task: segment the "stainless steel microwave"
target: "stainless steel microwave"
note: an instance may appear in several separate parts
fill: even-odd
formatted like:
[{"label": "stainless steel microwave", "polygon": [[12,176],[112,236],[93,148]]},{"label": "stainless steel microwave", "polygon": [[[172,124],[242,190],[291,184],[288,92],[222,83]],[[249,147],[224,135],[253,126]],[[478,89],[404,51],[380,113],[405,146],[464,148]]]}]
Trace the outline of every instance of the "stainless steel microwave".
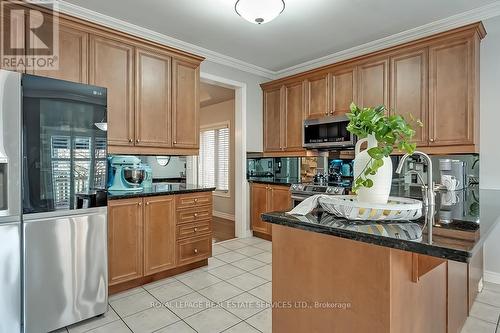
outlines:
[{"label": "stainless steel microwave", "polygon": [[319,119],[308,120],[304,120],[303,143],[304,148],[318,149],[339,148],[353,148],[357,140],[356,136],[351,133],[346,129],[349,122],[347,116],[343,115],[341,116],[327,117]]}]

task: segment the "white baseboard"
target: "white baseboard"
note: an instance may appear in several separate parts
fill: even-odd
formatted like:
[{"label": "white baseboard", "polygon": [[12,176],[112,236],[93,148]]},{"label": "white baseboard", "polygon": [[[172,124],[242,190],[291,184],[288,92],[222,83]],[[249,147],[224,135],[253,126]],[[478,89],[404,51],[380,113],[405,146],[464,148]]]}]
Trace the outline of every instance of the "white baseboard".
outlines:
[{"label": "white baseboard", "polygon": [[213,216],[214,216],[225,219],[233,221],[235,221],[235,215],[233,214],[229,214],[224,212],[214,211],[212,212]]},{"label": "white baseboard", "polygon": [[500,284],[500,273],[491,271],[484,271],[484,281],[497,284]]}]

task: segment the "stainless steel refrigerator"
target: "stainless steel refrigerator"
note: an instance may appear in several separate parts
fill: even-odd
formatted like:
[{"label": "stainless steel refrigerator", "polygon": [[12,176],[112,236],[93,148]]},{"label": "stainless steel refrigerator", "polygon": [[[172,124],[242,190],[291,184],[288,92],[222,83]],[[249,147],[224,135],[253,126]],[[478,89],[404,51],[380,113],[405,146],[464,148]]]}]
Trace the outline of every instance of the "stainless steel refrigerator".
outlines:
[{"label": "stainless steel refrigerator", "polygon": [[[7,158],[7,190],[4,195],[17,213],[18,220],[10,216],[10,234],[15,233],[15,225],[20,236],[20,302],[21,331],[30,333],[47,332],[107,312],[107,212],[105,191],[107,170],[107,136],[101,125],[106,122],[106,108],[107,94],[104,88],[0,70],[0,80],[2,87],[4,125],[10,129],[4,132],[3,144]],[[0,231],[0,239],[7,233]],[[19,331],[13,325],[11,332]],[[3,315],[0,311],[0,323]]]}]

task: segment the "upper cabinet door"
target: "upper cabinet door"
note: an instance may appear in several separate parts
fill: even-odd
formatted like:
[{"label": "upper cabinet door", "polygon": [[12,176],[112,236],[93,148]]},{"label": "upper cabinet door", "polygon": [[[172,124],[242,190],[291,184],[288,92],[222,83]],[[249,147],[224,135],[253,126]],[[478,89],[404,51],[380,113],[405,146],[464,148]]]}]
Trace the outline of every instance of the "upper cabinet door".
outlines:
[{"label": "upper cabinet door", "polygon": [[179,148],[199,148],[199,108],[200,104],[199,97],[199,63],[173,58],[172,105],[173,133],[173,146]]},{"label": "upper cabinet door", "polygon": [[[25,69],[24,65],[25,61],[26,36],[25,35],[27,24],[23,11],[27,10],[18,3],[16,4],[3,1],[2,0],[0,14],[0,42],[7,44],[1,47],[2,51],[0,54],[0,69],[2,69],[24,73]],[[8,44],[4,36],[10,36],[9,39],[13,38],[13,41],[15,48],[5,49]]]},{"label": "upper cabinet door", "polygon": [[171,136],[172,119],[171,110],[171,56],[154,51],[137,48],[136,53],[136,89],[135,130],[136,146],[171,147],[172,143]]},{"label": "upper cabinet door", "polygon": [[389,60],[385,58],[360,64],[358,67],[358,105],[362,107],[375,107],[381,105],[388,106],[388,82]]},{"label": "upper cabinet door", "polygon": [[285,108],[284,112],[285,118],[285,140],[284,147],[288,150],[295,151],[302,150],[303,138],[302,134],[303,128],[305,100],[304,99],[304,83],[301,81],[285,86]]},{"label": "upper cabinet door", "polygon": [[429,106],[430,138],[430,145],[467,145],[475,143],[473,130],[474,126],[474,98],[476,81],[475,71],[477,71],[473,39],[459,39],[441,43],[429,49],[429,68],[430,78],[429,82],[430,100]]},{"label": "upper cabinet door", "polygon": [[[59,21],[59,43],[58,68],[54,70],[36,70],[32,71],[33,74],[48,77],[82,83],[88,83],[88,52],[89,34],[83,30],[83,27],[66,21],[60,18]],[[43,34],[53,33],[52,31],[36,30],[39,37]],[[44,20],[51,20],[51,16],[44,13]],[[34,54],[28,54],[31,56]],[[46,27],[47,25],[41,26]]]},{"label": "upper cabinet door", "polygon": [[90,41],[90,73],[89,82],[94,85],[106,87],[108,96],[108,111],[107,115],[108,129],[108,145],[134,146],[134,78],[133,74],[134,66],[134,48],[120,41],[96,36],[91,36]]},{"label": "upper cabinet door", "polygon": [[318,76],[307,78],[306,85],[306,119],[312,119],[321,118],[326,116],[330,113],[329,106],[329,74],[327,73]]},{"label": "upper cabinet door", "polygon": [[429,125],[428,118],[428,53],[427,49],[413,51],[400,53],[391,57],[391,95],[390,110],[391,114],[399,114],[405,117],[406,121],[411,121],[411,118],[420,119],[425,127],[420,127],[415,123],[411,123],[416,132],[414,142],[419,146],[428,146],[428,140]]},{"label": "upper cabinet door", "polygon": [[280,151],[283,147],[281,119],[282,119],[282,87],[277,87],[275,88],[268,89],[263,92],[264,106],[264,115],[263,113],[264,121],[264,151]]},{"label": "upper cabinet door", "polygon": [[348,67],[344,68],[340,68],[331,73],[331,102],[330,113],[335,116],[342,115],[349,112],[351,103],[357,101],[357,72],[355,67]]}]

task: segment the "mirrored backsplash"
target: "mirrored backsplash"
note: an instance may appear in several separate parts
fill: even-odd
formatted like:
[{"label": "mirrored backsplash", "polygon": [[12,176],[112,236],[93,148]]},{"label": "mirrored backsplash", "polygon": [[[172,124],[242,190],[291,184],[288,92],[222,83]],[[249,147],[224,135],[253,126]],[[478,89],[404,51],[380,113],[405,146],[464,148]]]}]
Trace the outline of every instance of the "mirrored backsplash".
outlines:
[{"label": "mirrored backsplash", "polygon": [[[151,168],[153,182],[175,182],[186,183],[186,171],[187,157],[181,156],[143,156],[137,155],[136,157],[140,159],[143,165],[148,166]],[[110,155],[111,158],[115,155]]]}]

